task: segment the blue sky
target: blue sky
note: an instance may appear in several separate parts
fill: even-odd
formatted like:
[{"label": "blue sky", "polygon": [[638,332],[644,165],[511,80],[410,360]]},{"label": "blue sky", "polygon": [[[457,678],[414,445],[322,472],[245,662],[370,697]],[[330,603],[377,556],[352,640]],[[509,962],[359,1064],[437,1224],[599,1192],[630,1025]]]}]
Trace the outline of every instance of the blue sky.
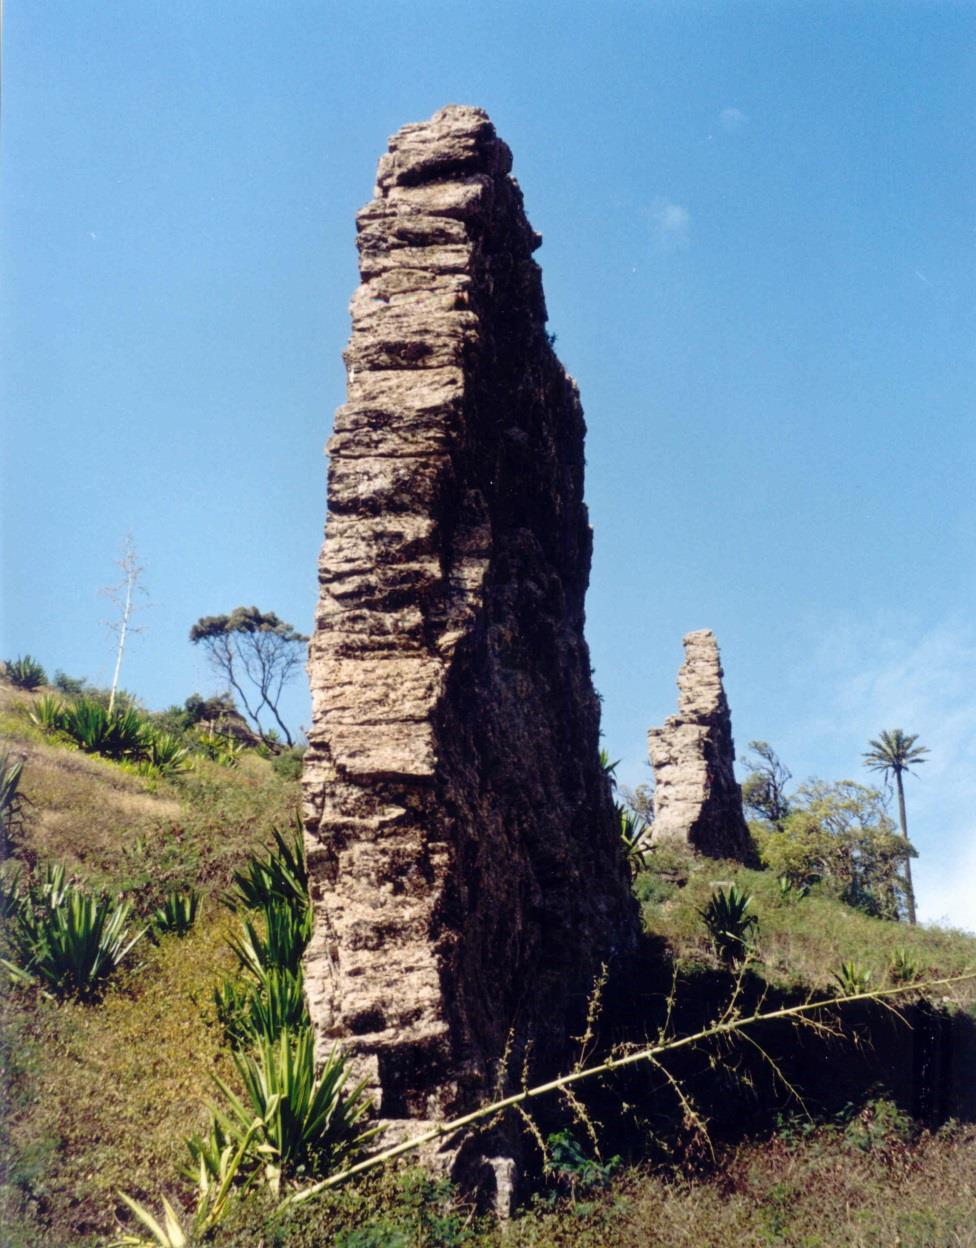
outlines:
[{"label": "blue sky", "polygon": [[[214,687],[186,634],[196,617],[253,602],[309,629],[325,504],[322,447],[343,392],[348,301],[356,283],[353,215],[370,196],[375,165],[390,133],[452,101],[485,106],[509,145],[536,229],[556,350],[579,382],[589,425],[587,490],[596,545],[587,621],[609,748],[629,784],[646,778],[644,732],[673,710],[683,632],[712,626],[721,643],[740,754],[751,737],[769,739],[797,776],[862,777],[860,751],[885,726],[917,732],[933,753],[908,792],[921,915],[976,928],[976,424],[973,419],[976,6],[950,3],[468,3],[357,3],[12,0],[5,9],[2,209],[3,651],[107,683],[113,657],[103,596],[126,532],[133,532],[151,599],[123,669],[124,683],[156,707]],[[307,697],[296,685],[287,708],[295,724],[307,721]]]}]

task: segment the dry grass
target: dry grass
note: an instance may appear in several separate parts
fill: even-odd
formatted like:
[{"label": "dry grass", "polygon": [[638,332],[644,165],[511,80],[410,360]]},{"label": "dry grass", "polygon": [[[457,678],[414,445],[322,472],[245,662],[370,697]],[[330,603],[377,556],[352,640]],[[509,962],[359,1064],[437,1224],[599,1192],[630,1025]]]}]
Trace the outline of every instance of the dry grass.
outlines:
[{"label": "dry grass", "polygon": [[896,1138],[862,1149],[843,1135],[821,1133],[799,1143],[780,1139],[743,1147],[724,1159],[718,1176],[701,1179],[665,1178],[634,1173],[615,1183],[610,1192],[594,1201],[548,1215],[535,1214],[514,1226],[506,1244],[585,1248],[734,1248],[948,1248],[975,1248],[976,1236],[976,1132],[971,1128],[922,1137],[911,1145]]}]

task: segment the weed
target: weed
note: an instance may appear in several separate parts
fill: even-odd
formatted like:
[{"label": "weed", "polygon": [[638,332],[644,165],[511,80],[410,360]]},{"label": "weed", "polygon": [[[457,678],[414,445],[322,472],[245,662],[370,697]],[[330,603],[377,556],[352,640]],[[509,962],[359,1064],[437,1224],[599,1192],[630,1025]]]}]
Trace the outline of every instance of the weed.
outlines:
[{"label": "weed", "polygon": [[196,749],[205,757],[222,767],[233,768],[238,766],[244,745],[230,737],[211,732],[207,732],[198,735],[195,739]]},{"label": "weed", "polygon": [[166,732],[150,728],[143,736],[142,758],[147,766],[161,777],[172,777],[186,772],[190,767],[189,749],[180,742],[179,738]]},{"label": "weed", "polygon": [[647,822],[634,812],[618,805],[616,809],[619,823],[620,835],[626,858],[634,876],[646,866],[646,856],[650,846],[650,837],[651,827]]}]

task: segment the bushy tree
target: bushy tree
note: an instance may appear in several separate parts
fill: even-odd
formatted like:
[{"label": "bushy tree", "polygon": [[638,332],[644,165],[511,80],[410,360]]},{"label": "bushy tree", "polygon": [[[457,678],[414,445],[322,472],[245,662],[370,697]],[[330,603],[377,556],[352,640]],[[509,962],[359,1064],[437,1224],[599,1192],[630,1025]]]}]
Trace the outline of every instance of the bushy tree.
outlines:
[{"label": "bushy tree", "polygon": [[778,826],[768,819],[750,824],[765,865],[797,886],[820,885],[850,905],[878,917],[893,919],[900,917],[906,907],[907,893],[899,870],[907,849],[888,813],[886,797],[881,791],[849,780],[830,782],[815,779],[800,787],[790,796],[790,810]]},{"label": "bushy tree", "polygon": [[234,692],[262,740],[271,742],[273,730],[264,729],[261,718],[265,711],[275,720],[290,748],[294,741],[279,712],[279,703],[284,686],[304,661],[308,639],[272,612],[261,612],[256,606],[246,607],[240,606],[227,615],[203,617],[196,622],[189,633],[192,644],[202,644],[211,664]]}]

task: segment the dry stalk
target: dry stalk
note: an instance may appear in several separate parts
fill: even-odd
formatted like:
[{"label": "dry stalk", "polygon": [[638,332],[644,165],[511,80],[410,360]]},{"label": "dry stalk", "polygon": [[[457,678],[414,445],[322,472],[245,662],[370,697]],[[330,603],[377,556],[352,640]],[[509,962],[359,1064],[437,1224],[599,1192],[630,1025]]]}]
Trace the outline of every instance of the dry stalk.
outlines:
[{"label": "dry stalk", "polygon": [[592,1078],[643,1062],[659,1065],[657,1059],[664,1054],[691,1047],[707,1040],[735,1035],[754,1025],[780,1020],[792,1020],[838,1034],[814,1014],[861,1000],[884,1003],[888,999],[950,986],[976,979],[976,971],[960,975],[833,997],[740,1017],[727,1007],[718,1021],[679,1039],[666,1040],[619,1056],[612,1056],[597,1065],[572,1071],[547,1082],[518,1092],[437,1126],[370,1156],[287,1198],[282,1207],[300,1203],[359,1174],[367,1172],[437,1140],[442,1139],[509,1108],[515,1108],[538,1131],[524,1107],[526,1103]]}]

